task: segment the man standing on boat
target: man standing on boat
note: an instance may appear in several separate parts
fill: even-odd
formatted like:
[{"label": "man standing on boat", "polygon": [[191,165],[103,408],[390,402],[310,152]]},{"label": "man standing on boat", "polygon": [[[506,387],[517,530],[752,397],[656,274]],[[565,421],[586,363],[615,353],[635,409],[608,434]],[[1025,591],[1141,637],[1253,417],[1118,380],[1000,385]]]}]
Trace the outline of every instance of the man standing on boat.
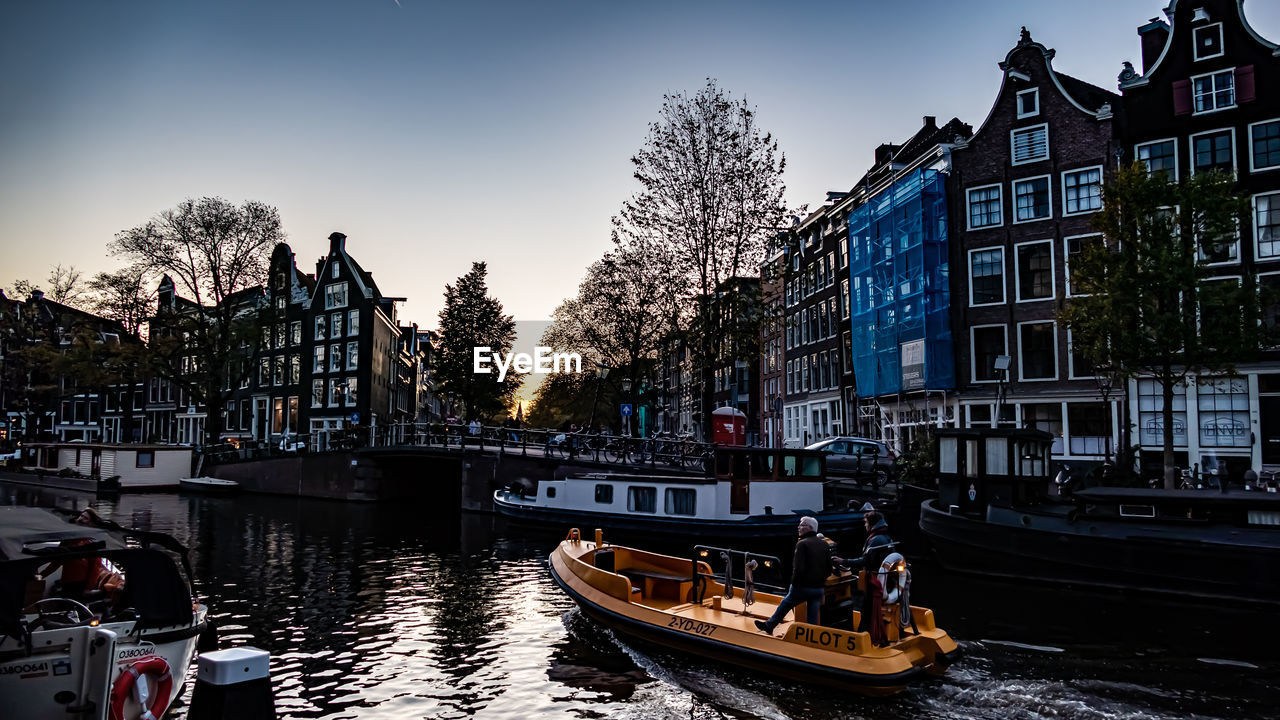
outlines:
[{"label": "man standing on boat", "polygon": [[800,519],[797,527],[799,538],[796,544],[791,582],[787,593],[780,603],[775,613],[766,621],[755,620],[755,625],[760,631],[770,634],[790,610],[801,603],[806,603],[806,622],[817,625],[825,590],[826,581],[831,571],[831,546],[822,538],[818,537],[818,524],[815,518],[806,515]]}]

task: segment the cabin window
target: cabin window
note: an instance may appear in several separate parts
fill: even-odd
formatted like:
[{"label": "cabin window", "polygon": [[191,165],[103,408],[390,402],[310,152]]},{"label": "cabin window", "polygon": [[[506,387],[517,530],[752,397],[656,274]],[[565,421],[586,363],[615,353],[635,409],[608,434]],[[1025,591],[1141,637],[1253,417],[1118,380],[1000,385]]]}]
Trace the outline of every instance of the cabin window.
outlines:
[{"label": "cabin window", "polygon": [[656,513],[656,487],[642,487],[628,487],[628,511],[633,512]]},{"label": "cabin window", "polygon": [[986,449],[986,474],[991,475],[1009,475],[1008,458],[1008,439],[1003,437],[989,437],[985,439]]},{"label": "cabin window", "polygon": [[553,486],[547,486],[546,489],[546,498],[556,498],[556,488]]},{"label": "cabin window", "polygon": [[1252,525],[1259,525],[1280,526],[1280,512],[1275,511],[1253,510],[1248,510],[1248,523]]},{"label": "cabin window", "polygon": [[607,504],[612,504],[613,500],[613,486],[606,484],[597,484],[594,491],[596,503]]},{"label": "cabin window", "polygon": [[784,455],[782,458],[782,466],[780,476],[785,477],[794,477],[796,474],[796,464],[797,458],[793,455]]},{"label": "cabin window", "polygon": [[957,472],[957,439],[953,437],[945,437],[940,440],[939,449],[939,472],[947,474],[953,474]]},{"label": "cabin window", "polygon": [[1148,505],[1132,505],[1120,504],[1119,511],[1120,516],[1125,517],[1154,518],[1155,514],[1154,506]]},{"label": "cabin window", "polygon": [[153,468],[155,459],[153,451],[141,451],[141,450],[136,453],[136,460],[135,467],[140,468]]},{"label": "cabin window", "polygon": [[692,489],[668,488],[665,492],[665,512],[670,515],[694,516],[696,509],[696,491]]},{"label": "cabin window", "polygon": [[819,456],[807,456],[802,459],[801,475],[808,477],[820,477],[821,473],[821,466]]}]

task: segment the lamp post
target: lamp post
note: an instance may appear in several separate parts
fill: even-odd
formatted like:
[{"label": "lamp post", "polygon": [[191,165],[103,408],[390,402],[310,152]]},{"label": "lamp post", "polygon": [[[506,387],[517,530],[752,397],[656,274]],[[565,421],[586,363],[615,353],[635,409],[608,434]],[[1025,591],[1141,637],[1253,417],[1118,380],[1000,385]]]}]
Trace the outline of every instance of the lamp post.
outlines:
[{"label": "lamp post", "polygon": [[598,403],[600,388],[609,372],[609,367],[601,363],[596,363],[596,376],[597,380],[591,413],[587,428],[587,431],[591,431],[594,426],[596,407]]},{"label": "lamp post", "polygon": [[1011,356],[1005,355],[998,355],[994,361],[994,370],[1000,374],[999,378],[996,414],[996,425],[998,428],[1002,420],[1007,390],[1008,376],[1008,372],[1011,362]]},{"label": "lamp post", "polygon": [[[631,436],[630,425],[631,415],[624,415],[622,419],[623,421],[623,425],[622,434],[625,436]],[[629,378],[622,381],[622,391],[629,401],[631,400],[630,391],[632,386],[632,382]],[[634,412],[634,403],[632,403],[632,412]]]},{"label": "lamp post", "polygon": [[1104,449],[1104,465],[1111,465],[1111,442],[1114,429],[1111,421],[1112,411],[1109,399],[1117,380],[1115,367],[1109,360],[1094,365],[1094,375],[1108,420]]}]

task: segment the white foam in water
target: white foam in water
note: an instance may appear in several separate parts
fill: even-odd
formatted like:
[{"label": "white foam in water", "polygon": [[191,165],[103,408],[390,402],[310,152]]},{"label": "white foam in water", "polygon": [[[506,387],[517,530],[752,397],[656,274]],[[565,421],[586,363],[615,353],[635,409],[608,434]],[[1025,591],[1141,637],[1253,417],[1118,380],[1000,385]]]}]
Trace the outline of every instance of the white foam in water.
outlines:
[{"label": "white foam in water", "polygon": [[1004,646],[1033,651],[1049,653],[1063,653],[1064,649],[1051,646],[1044,646],[1021,643],[1012,641],[988,640],[983,639],[981,643]]},{"label": "white foam in water", "polygon": [[1216,658],[1196,658],[1200,662],[1213,665],[1229,666],[1250,669],[1260,669],[1257,665],[1247,662]]}]

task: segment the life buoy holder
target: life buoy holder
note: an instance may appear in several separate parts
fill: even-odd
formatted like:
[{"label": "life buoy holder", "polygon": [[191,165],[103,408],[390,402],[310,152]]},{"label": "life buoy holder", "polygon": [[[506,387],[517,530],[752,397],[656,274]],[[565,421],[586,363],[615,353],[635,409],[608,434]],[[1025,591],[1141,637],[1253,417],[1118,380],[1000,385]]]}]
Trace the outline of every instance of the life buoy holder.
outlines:
[{"label": "life buoy holder", "polygon": [[[905,557],[899,553],[895,552],[889,554],[882,562],[878,571],[879,581],[882,588],[882,598],[884,603],[896,603],[900,597],[900,589],[906,578],[907,567]],[[887,579],[892,573],[897,573],[897,582],[892,590],[888,589]]]},{"label": "life buoy holder", "polygon": [[[136,661],[122,671],[112,687],[109,719],[114,720],[125,720],[124,713],[125,703],[132,691],[142,708],[142,713],[132,720],[157,720],[166,712],[172,695],[173,679],[169,663],[160,655],[154,655],[147,658]],[[150,699],[147,683],[138,681],[144,675],[155,675],[155,697]]]},{"label": "life buoy holder", "polygon": [[573,527],[568,533],[564,541],[576,543],[580,542],[580,534],[579,529]]}]

